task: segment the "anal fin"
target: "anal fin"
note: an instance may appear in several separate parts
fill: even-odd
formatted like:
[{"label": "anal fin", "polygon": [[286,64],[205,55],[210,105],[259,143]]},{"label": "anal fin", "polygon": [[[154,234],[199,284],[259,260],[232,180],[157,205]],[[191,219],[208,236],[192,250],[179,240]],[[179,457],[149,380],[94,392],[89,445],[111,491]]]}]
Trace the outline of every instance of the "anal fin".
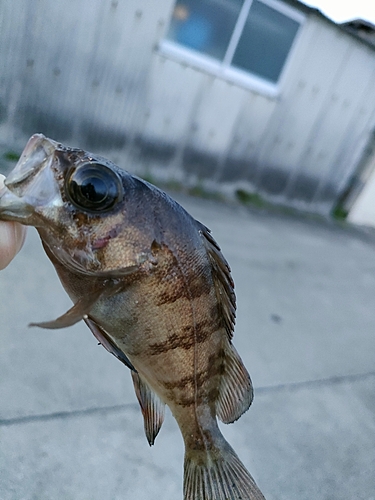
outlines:
[{"label": "anal fin", "polygon": [[152,446],[164,420],[165,410],[165,405],[156,394],[140,376],[138,373],[132,372],[132,377],[136,395],[139,402],[144,420],[144,426],[146,437],[151,447]]},{"label": "anal fin", "polygon": [[222,422],[227,423],[231,423],[235,421],[248,409],[252,402],[253,398],[253,389],[250,377],[240,357],[232,344],[228,341],[225,346],[223,364],[224,362],[223,373],[221,379],[219,393],[216,403],[216,407],[217,415]]}]

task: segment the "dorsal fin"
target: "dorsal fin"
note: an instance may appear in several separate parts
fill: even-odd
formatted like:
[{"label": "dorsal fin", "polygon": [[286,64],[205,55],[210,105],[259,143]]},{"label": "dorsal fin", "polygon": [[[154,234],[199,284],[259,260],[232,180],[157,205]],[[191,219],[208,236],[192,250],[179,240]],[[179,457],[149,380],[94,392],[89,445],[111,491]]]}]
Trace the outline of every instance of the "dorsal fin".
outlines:
[{"label": "dorsal fin", "polygon": [[224,340],[223,367],[223,371],[220,382],[219,394],[216,403],[217,416],[225,423],[231,423],[238,419],[250,406],[253,398],[253,389],[250,377],[240,357],[231,342],[235,323],[236,300],[234,290],[234,284],[231,274],[229,265],[221,252],[220,248],[212,236],[209,229],[200,223],[200,231],[204,238],[204,242],[212,267],[213,278],[219,309],[219,313],[223,319],[224,326],[229,337]]},{"label": "dorsal fin", "polygon": [[203,237],[203,241],[212,266],[213,279],[220,313],[223,319],[225,328],[227,332],[229,340],[232,340],[235,322],[236,300],[234,289],[234,283],[231,275],[231,271],[229,265],[221,252],[219,245],[217,243],[212,236],[210,230],[205,226],[198,222],[200,231]]},{"label": "dorsal fin", "polygon": [[139,402],[144,420],[144,426],[146,437],[151,447],[153,445],[156,437],[159,432],[164,420],[165,410],[165,405],[157,395],[140,376],[137,372],[131,371],[132,377],[136,395]]}]

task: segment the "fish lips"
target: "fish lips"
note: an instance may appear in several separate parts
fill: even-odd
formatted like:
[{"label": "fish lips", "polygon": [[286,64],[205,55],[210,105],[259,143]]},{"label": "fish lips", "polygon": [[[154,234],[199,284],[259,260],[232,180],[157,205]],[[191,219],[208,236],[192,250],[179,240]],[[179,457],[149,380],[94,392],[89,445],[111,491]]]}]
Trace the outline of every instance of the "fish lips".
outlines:
[{"label": "fish lips", "polygon": [[53,174],[51,164],[54,160],[54,154],[59,144],[47,138],[41,134],[35,134],[29,140],[16,166],[10,173],[4,182],[4,186],[0,191],[0,219],[17,221],[27,225],[37,225],[37,218],[35,217],[38,211],[62,205],[62,201],[58,186]]},{"label": "fish lips", "polygon": [[34,211],[33,207],[25,203],[22,199],[18,197],[8,189],[5,186],[0,192],[0,220],[17,221],[27,225],[27,223]]}]

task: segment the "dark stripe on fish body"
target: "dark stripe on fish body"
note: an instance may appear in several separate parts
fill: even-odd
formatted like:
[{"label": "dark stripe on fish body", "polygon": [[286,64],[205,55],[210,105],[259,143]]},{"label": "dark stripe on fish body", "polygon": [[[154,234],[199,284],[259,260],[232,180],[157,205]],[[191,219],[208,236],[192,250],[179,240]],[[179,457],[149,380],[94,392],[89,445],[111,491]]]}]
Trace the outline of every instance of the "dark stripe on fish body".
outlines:
[{"label": "dark stripe on fish body", "polygon": [[[206,429],[201,428],[199,431],[191,435],[189,441],[189,449],[190,453],[195,451],[194,458],[195,462],[202,465],[206,463],[207,457],[205,456],[207,452],[215,450],[214,442],[211,431]],[[204,452],[203,456],[199,453],[195,452]]]},{"label": "dark stripe on fish body", "polygon": [[189,375],[176,380],[163,381],[163,386],[169,393],[169,397],[175,404],[186,407],[194,404],[198,405],[210,403],[215,404],[219,394],[218,381],[217,377],[223,372],[223,358],[212,355],[208,357],[206,368],[194,374]]},{"label": "dark stripe on fish body", "polygon": [[174,381],[164,381],[163,384],[165,388],[170,389],[176,389],[174,388],[183,389],[190,384],[194,388],[196,382],[198,386],[203,384],[207,378],[207,371],[206,370],[199,372],[195,375],[187,376]]},{"label": "dark stripe on fish body", "polygon": [[173,403],[174,406],[187,407],[193,406],[202,408],[209,406],[214,406],[216,400],[208,399],[211,391],[207,392],[203,387],[208,383],[207,374],[198,385],[198,392],[195,391],[195,381],[193,376],[191,383],[187,386],[178,387],[167,389],[167,393],[169,398]]},{"label": "dark stripe on fish body", "polygon": [[185,407],[193,406],[197,404],[199,405],[202,404],[203,399],[195,396],[196,395],[191,396],[187,396],[182,394],[180,398],[174,398],[174,402],[180,406]]},{"label": "dark stripe on fish body", "polygon": [[186,350],[191,349],[196,343],[200,344],[206,342],[209,338],[216,330],[215,325],[213,325],[211,321],[204,320],[196,324],[183,327],[181,333],[175,333],[175,332],[168,336],[166,340],[162,342],[158,342],[150,344],[147,349],[147,353],[151,355],[158,355],[174,349],[180,348]]},{"label": "dark stripe on fish body", "polygon": [[209,294],[212,286],[211,269],[209,261],[196,254],[188,257],[184,269],[181,269],[180,262],[186,259],[177,258],[167,246],[161,245],[153,255],[159,259],[159,263],[157,275],[157,285],[153,291],[155,305],[160,306],[166,304],[171,304],[182,298],[192,299],[201,297],[204,293]]},{"label": "dark stripe on fish body", "polygon": [[205,294],[208,294],[209,291],[204,279],[200,276],[189,279],[188,287],[182,278],[174,276],[168,284],[158,283],[158,288],[155,292],[155,305],[160,306],[166,304],[171,304],[182,298],[191,299],[198,298]]}]

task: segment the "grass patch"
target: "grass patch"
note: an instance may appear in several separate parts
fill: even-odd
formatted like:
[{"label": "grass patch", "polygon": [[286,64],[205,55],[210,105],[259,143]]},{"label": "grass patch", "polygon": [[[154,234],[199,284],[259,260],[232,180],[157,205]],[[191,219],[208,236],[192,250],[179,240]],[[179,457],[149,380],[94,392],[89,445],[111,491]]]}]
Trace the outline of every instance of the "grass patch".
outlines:
[{"label": "grass patch", "polygon": [[333,210],[332,213],[332,217],[337,220],[342,221],[346,220],[346,219],[348,215],[348,211],[343,208],[342,205],[338,204]]},{"label": "grass patch", "polygon": [[257,193],[252,193],[247,191],[243,189],[237,189],[235,193],[237,200],[246,205],[250,204],[257,207],[258,208],[264,208],[268,206],[269,204]]},{"label": "grass patch", "polygon": [[164,189],[177,192],[181,192],[189,195],[195,197],[220,201],[225,201],[225,196],[219,192],[215,191],[208,190],[200,184],[192,185],[194,186],[187,187],[181,181],[174,179],[167,180],[161,181],[153,177],[153,174],[147,173],[141,176],[141,177],[148,182],[162,189]]},{"label": "grass patch", "polygon": [[7,161],[17,162],[19,160],[20,156],[20,154],[15,152],[16,151],[9,150],[11,151],[8,151],[3,154],[3,158]]},{"label": "grass patch", "polygon": [[290,216],[295,216],[302,213],[302,212],[295,208],[290,206],[280,204],[276,204],[265,200],[260,194],[247,191],[243,189],[236,189],[235,193],[237,200],[244,205],[251,206],[257,209],[266,210]]},{"label": "grass patch", "polygon": [[187,189],[187,193],[192,196],[199,197],[199,198],[215,200],[220,201],[222,201],[226,198],[220,193],[215,191],[211,191],[206,189],[201,185],[196,185]]},{"label": "grass patch", "polygon": [[145,180],[145,181],[150,183],[151,184],[156,185],[156,182],[153,176],[150,173],[140,174],[141,179]]},{"label": "grass patch", "polygon": [[183,189],[182,184],[180,181],[172,179],[169,180],[163,183],[163,187],[166,189],[174,191],[182,191]]},{"label": "grass patch", "polygon": [[141,178],[149,183],[162,189],[169,189],[175,191],[182,191],[182,186],[181,182],[172,179],[172,180],[161,181],[155,178],[152,174],[148,173],[141,175]]}]

